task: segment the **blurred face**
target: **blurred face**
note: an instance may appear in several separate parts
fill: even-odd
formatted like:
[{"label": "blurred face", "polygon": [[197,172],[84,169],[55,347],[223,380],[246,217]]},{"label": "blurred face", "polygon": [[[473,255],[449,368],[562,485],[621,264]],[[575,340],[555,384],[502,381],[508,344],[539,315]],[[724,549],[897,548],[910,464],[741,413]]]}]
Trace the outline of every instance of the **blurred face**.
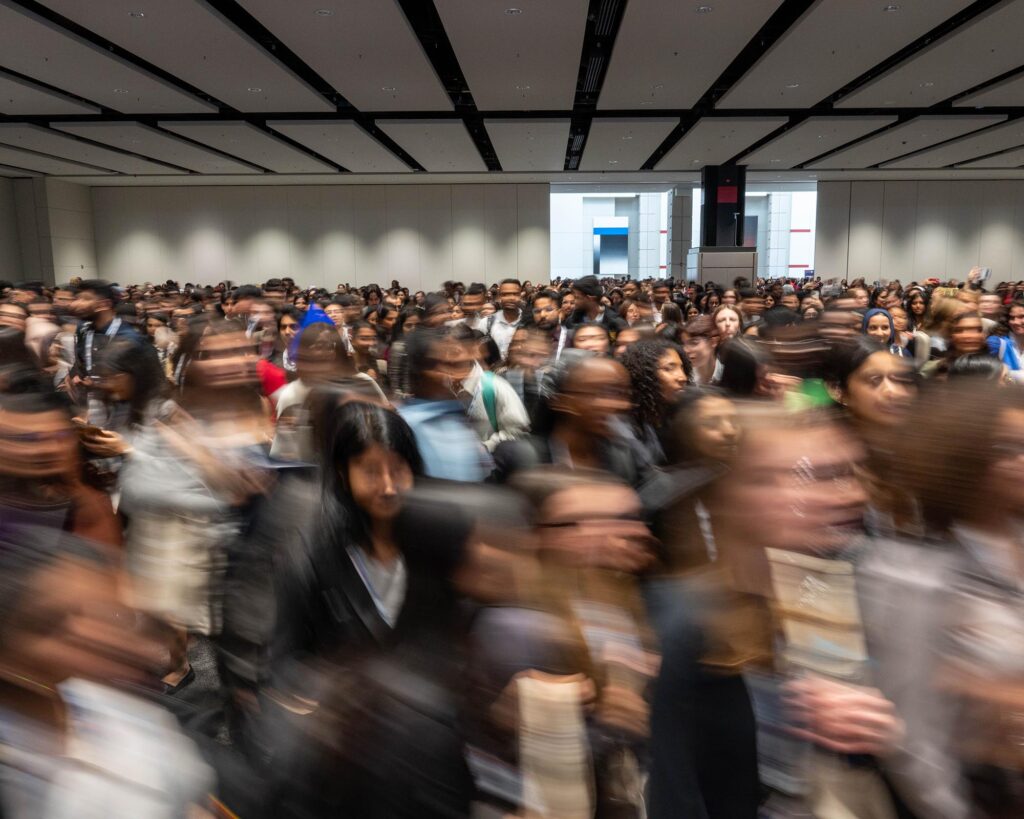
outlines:
[{"label": "blurred face", "polygon": [[542,365],[550,356],[552,346],[550,340],[537,334],[519,330],[514,336],[509,349],[509,366],[532,372]]},{"label": "blurred face", "polygon": [[187,333],[188,327],[188,322],[192,315],[191,311],[187,310],[175,310],[172,315],[172,320],[173,328],[179,336],[183,336]]},{"label": "blurred face", "polygon": [[661,396],[666,404],[673,404],[687,385],[688,381],[680,356],[675,350],[666,350],[658,361],[657,374]]},{"label": "blurred face", "polygon": [[910,300],[909,304],[911,311],[915,317],[920,318],[924,316],[926,307],[924,299],[919,294]]},{"label": "blurred face", "polygon": [[625,320],[631,325],[639,321],[641,317],[641,313],[639,308],[636,303],[632,303],[625,309],[624,316]]},{"label": "blurred face", "polygon": [[400,509],[402,495],[413,487],[413,473],[408,463],[398,454],[378,444],[374,444],[348,462],[348,486],[355,504],[375,522],[391,521]]},{"label": "blurred face", "polygon": [[323,310],[336,326],[342,326],[344,322],[344,311],[341,305],[330,303]]},{"label": "blurred face", "polygon": [[799,297],[794,293],[792,294],[784,294],[781,299],[781,303],[783,306],[793,310],[797,310],[799,306]]},{"label": "blurred face", "polygon": [[229,388],[250,385],[256,381],[256,367],[258,359],[253,343],[245,335],[243,331],[213,335],[206,335],[199,341],[194,357],[188,366],[189,377],[193,384],[214,389]]},{"label": "blurred face", "polygon": [[900,421],[909,411],[916,389],[911,368],[905,360],[882,350],[869,356],[861,366],[850,375],[844,395],[845,404],[854,417],[861,421],[880,426],[891,427]]},{"label": "blurred face", "polygon": [[1014,306],[1009,309],[1008,323],[1009,329],[1012,334],[1019,336],[1024,335],[1024,307]]},{"label": "blurred face", "polygon": [[993,321],[999,317],[999,311],[1002,307],[998,296],[992,293],[985,293],[978,301],[978,309],[985,318],[991,318]]},{"label": "blurred face", "polygon": [[696,448],[704,457],[720,461],[728,461],[734,456],[739,436],[735,406],[728,399],[710,395],[696,405],[693,422]]},{"label": "blurred face", "polygon": [[299,323],[295,318],[289,315],[285,315],[280,319],[278,331],[280,336],[286,347],[290,346],[298,331]]},{"label": "blurred face", "polygon": [[68,417],[59,410],[41,413],[18,413],[0,410],[0,474],[22,478],[44,478],[70,474],[77,450],[77,437]]},{"label": "blurred face", "polygon": [[72,311],[80,318],[87,321],[94,320],[98,313],[111,309],[111,305],[108,300],[100,298],[96,293],[88,291],[80,291],[72,303]]},{"label": "blurred face", "polygon": [[250,321],[256,322],[257,327],[272,327],[274,323],[274,311],[270,304],[260,301],[252,301],[248,315]]},{"label": "blurred face", "polygon": [[766,308],[766,303],[764,298],[756,295],[742,300],[742,308],[745,314],[750,315],[761,315]]},{"label": "blurred face", "polygon": [[576,329],[573,340],[573,346],[576,348],[591,351],[603,355],[608,353],[609,349],[609,338],[607,332],[601,327],[594,325],[584,325]]},{"label": "blurred face", "polygon": [[153,318],[147,319],[145,324],[146,332],[149,337],[154,337],[156,334],[158,329],[163,326],[163,323],[157,319]]},{"label": "blurred face", "polygon": [[11,327],[24,333],[26,325],[26,316],[20,307],[9,304],[0,304],[0,326]]},{"label": "blurred face", "polygon": [[634,301],[639,294],[639,287],[635,282],[629,281],[622,288],[624,297]]},{"label": "blurred face", "polygon": [[463,296],[462,305],[464,312],[467,316],[476,316],[479,312],[485,300],[485,293],[477,293],[475,294],[467,294]]},{"label": "blurred face", "polygon": [[450,339],[443,339],[433,346],[428,363],[422,374],[424,397],[431,398],[451,398],[453,393],[458,391],[462,383],[471,373],[475,358],[471,343],[460,343]]},{"label": "blurred face", "polygon": [[985,347],[985,336],[981,316],[966,316],[959,319],[953,326],[950,333],[950,341],[957,353],[961,355],[981,352]]},{"label": "blurred face", "polygon": [[652,292],[653,301],[660,305],[665,303],[669,299],[671,290],[667,287],[662,286],[660,287],[656,287]]},{"label": "blurred face", "polygon": [[715,324],[720,337],[724,340],[738,335],[740,328],[740,319],[738,314],[735,310],[729,309],[722,309],[718,313],[715,319]]},{"label": "blurred face", "polygon": [[890,327],[888,319],[884,315],[876,314],[869,319],[865,332],[869,336],[875,338],[882,343],[888,344],[890,333]]},{"label": "blurred face", "polygon": [[560,312],[563,319],[567,319],[574,312],[576,301],[576,296],[575,292],[570,292],[563,296],[561,308]]},{"label": "blurred face", "polygon": [[634,344],[639,340],[640,336],[639,330],[627,328],[622,330],[617,334],[614,351],[614,355],[616,359],[621,359],[625,352]]},{"label": "blurred face", "polygon": [[630,378],[622,365],[609,358],[595,358],[586,360],[578,364],[565,385],[562,393],[555,398],[556,409],[572,418],[573,423],[580,424],[587,433],[597,438],[606,438],[610,433],[609,423],[613,417],[623,415],[631,410]]},{"label": "blurred face", "polygon": [[398,315],[397,311],[393,310],[389,310],[378,318],[378,325],[386,331],[390,333],[396,323]]},{"label": "blurred face", "polygon": [[895,306],[890,308],[889,312],[892,317],[895,330],[900,333],[907,331],[908,325],[908,318],[906,312],[902,309],[904,308]]},{"label": "blurred face", "polygon": [[307,307],[308,303],[307,299],[303,296],[297,296],[294,301],[294,305],[299,309],[304,311]]},{"label": "blurred face", "polygon": [[73,293],[68,290],[58,289],[54,291],[53,300],[54,306],[60,308],[65,312],[74,299]]},{"label": "blurred face", "polygon": [[734,305],[733,306],[737,304],[738,300],[737,294],[735,290],[730,289],[725,291],[722,297],[722,304]]},{"label": "blurred face", "polygon": [[856,309],[866,309],[869,304],[869,294],[867,290],[863,288],[854,288],[851,292],[855,302]]},{"label": "blurred face", "polygon": [[510,311],[518,309],[521,296],[521,289],[519,285],[508,283],[500,285],[498,295],[498,300],[501,307],[504,310]]},{"label": "blurred face", "polygon": [[824,311],[819,318],[819,332],[822,337],[832,340],[852,337],[860,331],[860,321],[857,314],[843,310]]},{"label": "blurred face", "polygon": [[532,308],[532,313],[534,321],[537,327],[546,330],[551,330],[557,325],[558,319],[558,306],[551,298],[543,297],[539,297],[534,300]]},{"label": "blurred face", "polygon": [[714,357],[715,347],[714,340],[707,336],[693,336],[684,333],[683,348],[695,368],[705,369],[710,365]]},{"label": "blurred face", "polygon": [[134,393],[134,381],[131,375],[127,373],[105,370],[101,368],[98,372],[91,376],[88,380],[91,387],[100,391],[111,401],[123,401],[130,400]]},{"label": "blurred face", "polygon": [[739,454],[743,467],[734,471],[723,485],[722,507],[733,511],[729,526],[734,527],[735,542],[808,553],[829,553],[845,547],[861,529],[866,496],[854,473],[854,467],[863,459],[863,451],[855,438],[835,424],[820,424],[809,428],[779,428],[745,431]]},{"label": "blurred face", "polygon": [[372,355],[376,345],[377,339],[376,333],[373,328],[363,327],[358,330],[351,340],[353,348],[359,355]]},{"label": "blurred face", "polygon": [[985,494],[986,500],[997,508],[1009,509],[1015,514],[1019,514],[1019,510],[1024,507],[1024,410],[1012,409],[1001,414],[993,444],[997,457],[990,468],[986,477],[987,490]]}]

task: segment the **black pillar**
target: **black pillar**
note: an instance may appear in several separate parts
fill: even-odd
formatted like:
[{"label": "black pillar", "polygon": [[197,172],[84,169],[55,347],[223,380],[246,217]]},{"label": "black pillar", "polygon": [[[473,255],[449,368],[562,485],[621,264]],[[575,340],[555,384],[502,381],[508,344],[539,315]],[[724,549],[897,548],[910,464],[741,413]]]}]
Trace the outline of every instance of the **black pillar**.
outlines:
[{"label": "black pillar", "polygon": [[744,245],[745,186],[745,166],[705,166],[702,170],[701,184],[703,199],[701,214],[701,246],[706,247],[739,247]]}]

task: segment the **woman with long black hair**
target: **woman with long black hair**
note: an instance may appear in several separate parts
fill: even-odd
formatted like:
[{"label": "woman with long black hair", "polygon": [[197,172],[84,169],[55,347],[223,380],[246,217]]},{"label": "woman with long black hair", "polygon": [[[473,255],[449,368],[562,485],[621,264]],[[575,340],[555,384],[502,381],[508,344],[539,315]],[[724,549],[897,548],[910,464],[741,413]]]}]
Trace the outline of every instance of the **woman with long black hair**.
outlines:
[{"label": "woman with long black hair", "polygon": [[673,406],[692,379],[693,373],[689,360],[679,347],[663,339],[640,340],[624,353],[622,362],[630,376],[633,399],[632,431],[652,466],[663,463],[665,459],[663,447],[660,438],[661,430]]}]

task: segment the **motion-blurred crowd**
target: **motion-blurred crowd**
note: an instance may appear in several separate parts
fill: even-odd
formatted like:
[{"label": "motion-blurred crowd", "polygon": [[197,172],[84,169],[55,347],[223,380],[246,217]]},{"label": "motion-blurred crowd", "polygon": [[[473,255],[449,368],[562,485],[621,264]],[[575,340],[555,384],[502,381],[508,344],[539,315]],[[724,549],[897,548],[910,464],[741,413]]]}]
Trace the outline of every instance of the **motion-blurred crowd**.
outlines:
[{"label": "motion-blurred crowd", "polygon": [[1024,282],[994,284],[977,268],[960,281],[737,280],[731,287],[661,280],[446,283],[439,293],[371,286],[300,290],[290,278],[239,286],[0,283],[0,817],[413,817],[951,819],[1024,817],[1024,372]]}]

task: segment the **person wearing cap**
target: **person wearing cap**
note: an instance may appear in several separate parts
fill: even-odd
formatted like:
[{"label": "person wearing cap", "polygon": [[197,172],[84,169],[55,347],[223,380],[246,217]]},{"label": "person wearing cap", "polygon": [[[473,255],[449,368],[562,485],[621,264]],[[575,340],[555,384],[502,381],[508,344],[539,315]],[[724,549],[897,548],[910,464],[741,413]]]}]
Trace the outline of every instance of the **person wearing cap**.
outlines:
[{"label": "person wearing cap", "polygon": [[573,328],[585,323],[598,323],[603,325],[612,336],[626,325],[615,311],[602,305],[600,301],[604,291],[595,275],[587,275],[574,282],[572,288],[575,299],[575,309],[570,323]]}]

